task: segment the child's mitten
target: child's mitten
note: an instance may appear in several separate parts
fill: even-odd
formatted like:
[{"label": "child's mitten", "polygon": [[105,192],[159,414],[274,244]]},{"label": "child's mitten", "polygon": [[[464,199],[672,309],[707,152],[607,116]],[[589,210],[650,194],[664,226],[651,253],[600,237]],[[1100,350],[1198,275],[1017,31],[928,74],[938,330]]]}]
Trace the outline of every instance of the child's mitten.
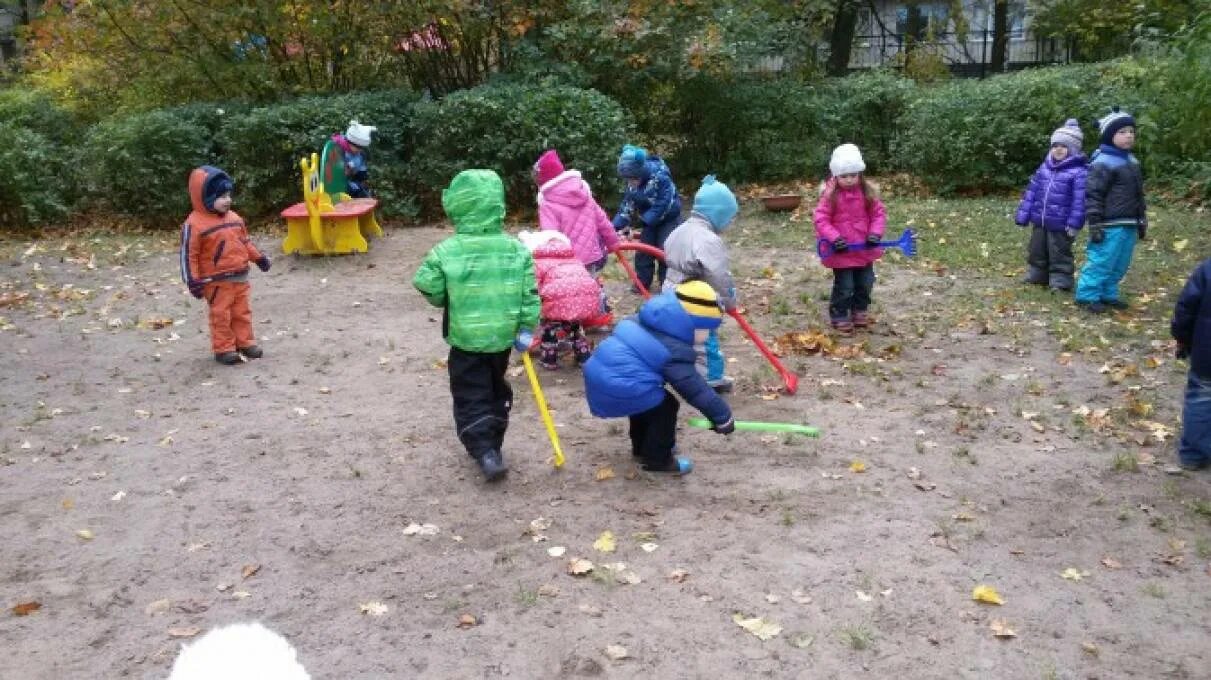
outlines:
[{"label": "child's mitten", "polygon": [[189,292],[192,296],[197,299],[202,299],[203,295],[203,284],[197,283],[192,283],[188,285]]},{"label": "child's mitten", "polygon": [[1077,230],[1073,228],[1066,228],[1065,233],[1069,239],[1074,239],[1077,234]]},{"label": "child's mitten", "polygon": [[256,260],[256,264],[262,272],[267,272],[270,270],[271,262],[268,256],[263,255],[258,259]]},{"label": "child's mitten", "polygon": [[729,435],[735,431],[734,418],[729,418],[725,423],[712,425],[711,429],[720,434]]},{"label": "child's mitten", "polygon": [[533,332],[529,329],[520,329],[512,346],[519,352],[528,352],[533,342]]},{"label": "child's mitten", "polygon": [[844,252],[848,250],[848,243],[843,237],[839,237],[833,241],[833,248],[835,252],[840,253]]},{"label": "child's mitten", "polygon": [[1141,241],[1146,240],[1147,230],[1147,221],[1142,219],[1139,222],[1137,232],[1138,230],[1138,239]]},{"label": "child's mitten", "polygon": [[1095,226],[1090,229],[1090,242],[1095,243],[1100,243],[1104,241],[1105,237],[1105,229],[1099,226]]},{"label": "child's mitten", "polygon": [[876,234],[868,234],[865,240],[867,246],[871,247],[875,247],[879,244],[880,240],[880,236]]}]

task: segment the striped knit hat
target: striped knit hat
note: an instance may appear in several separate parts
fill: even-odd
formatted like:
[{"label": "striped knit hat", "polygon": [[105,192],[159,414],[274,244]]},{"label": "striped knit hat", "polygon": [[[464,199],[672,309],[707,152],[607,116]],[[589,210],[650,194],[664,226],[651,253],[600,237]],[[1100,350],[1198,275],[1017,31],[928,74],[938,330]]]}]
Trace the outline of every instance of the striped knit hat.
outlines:
[{"label": "striped knit hat", "polygon": [[712,287],[704,281],[689,281],[676,286],[675,295],[681,305],[690,316],[693,322],[694,327],[698,329],[713,329],[718,327],[722,320],[722,313],[718,305],[717,295]]},{"label": "striped knit hat", "polygon": [[1114,106],[1109,114],[1098,120],[1099,132],[1099,140],[1101,144],[1113,145],[1113,136],[1122,128],[1128,126],[1134,127],[1136,123],[1133,117],[1128,113],[1122,112],[1118,106]]}]

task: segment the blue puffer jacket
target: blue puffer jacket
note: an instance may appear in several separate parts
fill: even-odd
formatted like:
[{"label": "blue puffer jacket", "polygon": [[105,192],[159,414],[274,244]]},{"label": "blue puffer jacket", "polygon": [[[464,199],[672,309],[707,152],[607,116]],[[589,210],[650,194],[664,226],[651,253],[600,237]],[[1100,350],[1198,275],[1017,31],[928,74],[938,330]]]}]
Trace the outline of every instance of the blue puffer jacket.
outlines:
[{"label": "blue puffer jacket", "polygon": [[1080,229],[1085,220],[1085,198],[1088,161],[1084,155],[1070,156],[1056,163],[1049,154],[1032,177],[1023,196],[1015,217],[1015,222],[1020,225],[1030,224],[1052,231],[1063,231],[1067,229]]},{"label": "blue puffer jacket", "polygon": [[666,382],[687,402],[716,424],[726,423],[732,416],[728,403],[718,396],[696,369],[693,343],[694,327],[690,316],[671,292],[655,296],[642,306],[637,316],[622,321],[611,335],[598,346],[583,369],[586,394],[591,413],[597,417],[608,418],[634,415],[655,407],[664,399],[664,386]]},{"label": "blue puffer jacket", "polygon": [[1190,371],[1203,380],[1211,380],[1211,259],[1207,259],[1193,272],[1179,296],[1175,308],[1171,326],[1172,337],[1190,350]]},{"label": "blue puffer jacket", "polygon": [[[628,227],[639,228],[655,228],[666,223],[679,221],[681,210],[680,199],[669,168],[661,158],[652,155],[645,163],[644,174],[636,188],[627,187],[618,211],[613,220],[613,226],[617,231]],[[632,224],[632,212],[637,215],[642,224]]]}]

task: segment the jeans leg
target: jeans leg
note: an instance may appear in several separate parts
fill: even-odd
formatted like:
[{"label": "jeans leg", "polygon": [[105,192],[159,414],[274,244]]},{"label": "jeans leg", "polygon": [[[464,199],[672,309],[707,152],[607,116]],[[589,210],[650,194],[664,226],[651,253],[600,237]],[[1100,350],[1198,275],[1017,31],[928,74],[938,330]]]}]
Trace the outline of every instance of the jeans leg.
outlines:
[{"label": "jeans leg", "polygon": [[869,307],[871,303],[871,298],[875,277],[874,266],[873,263],[854,270],[854,283],[852,309],[855,311],[860,311],[865,312]]},{"label": "jeans leg", "polygon": [[1182,431],[1179,447],[1179,457],[1181,462],[1192,465],[1203,465],[1211,463],[1211,380],[1202,380],[1191,372],[1188,377],[1182,419]]},{"label": "jeans leg", "polygon": [[829,312],[832,321],[848,320],[853,303],[854,289],[855,285],[854,268],[839,268],[833,270],[834,280],[830,299]]}]

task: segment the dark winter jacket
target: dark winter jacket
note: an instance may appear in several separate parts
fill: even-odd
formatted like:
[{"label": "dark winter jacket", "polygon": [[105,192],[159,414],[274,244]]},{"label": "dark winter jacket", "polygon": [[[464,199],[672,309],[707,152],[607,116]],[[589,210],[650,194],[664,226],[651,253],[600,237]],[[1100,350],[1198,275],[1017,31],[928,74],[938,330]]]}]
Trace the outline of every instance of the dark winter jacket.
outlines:
[{"label": "dark winter jacket", "polygon": [[[613,220],[613,225],[616,230],[627,228],[655,228],[670,222],[676,223],[680,220],[681,206],[679,196],[668,167],[662,159],[653,155],[647,159],[644,168],[644,174],[637,187],[626,189],[618,211]],[[639,223],[632,223],[632,214],[638,218]]]},{"label": "dark winter jacket", "polygon": [[1102,145],[1093,155],[1086,186],[1086,220],[1090,226],[1140,226],[1142,235],[1146,219],[1142,172],[1138,160],[1131,154],[1112,146]]},{"label": "dark winter jacket", "polygon": [[1195,269],[1185,285],[1177,300],[1171,325],[1172,337],[1187,348],[1190,354],[1190,371],[1203,380],[1211,380],[1211,258]]},{"label": "dark winter jacket", "polygon": [[666,382],[686,401],[700,411],[714,424],[723,424],[733,417],[728,404],[715,393],[695,367],[694,328],[692,319],[672,292],[655,296],[642,306],[637,316],[623,320],[611,335],[599,345],[583,369],[586,395],[591,414],[605,418],[634,415],[655,407],[664,399],[664,386]]},{"label": "dark winter jacket", "polygon": [[1031,224],[1052,231],[1076,230],[1081,228],[1085,219],[1086,182],[1088,171],[1088,160],[1082,155],[1070,156],[1057,163],[1049,154],[1033,175],[1023,195],[1014,220],[1019,225]]}]

